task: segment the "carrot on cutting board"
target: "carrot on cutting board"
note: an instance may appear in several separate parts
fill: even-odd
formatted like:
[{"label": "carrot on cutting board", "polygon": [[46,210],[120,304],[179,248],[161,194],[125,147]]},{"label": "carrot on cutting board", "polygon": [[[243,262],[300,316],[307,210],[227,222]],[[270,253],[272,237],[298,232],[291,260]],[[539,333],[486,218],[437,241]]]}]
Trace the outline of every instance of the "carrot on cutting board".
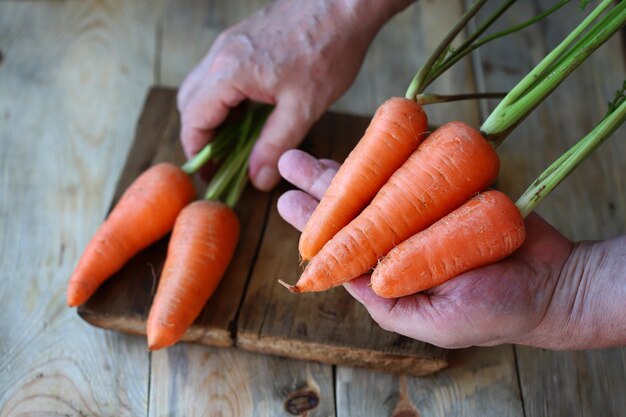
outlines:
[{"label": "carrot on cutting board", "polygon": [[155,350],[169,346],[177,342],[199,314],[217,287],[230,262],[236,247],[239,233],[239,222],[234,212],[229,206],[217,201],[196,201],[184,208],[176,220],[168,248],[167,255],[155,297],[147,320],[147,336],[149,350]]},{"label": "carrot on cutting board", "polygon": [[[146,329],[149,350],[155,350],[170,346],[179,341],[201,312],[206,303],[216,290],[233,257],[239,237],[240,225],[233,209],[247,184],[249,156],[272,107],[251,104],[242,123],[233,125],[234,138],[224,136],[215,140],[214,147],[233,145],[223,153],[224,160],[208,185],[204,201],[193,202],[182,210],[176,221],[169,243],[165,262],[148,318]],[[201,166],[203,161],[192,161],[186,166]]]},{"label": "carrot on cutting board", "polygon": [[525,228],[523,218],[517,206],[502,192],[491,190],[476,196],[454,211],[421,232],[416,234],[392,249],[378,265],[372,274],[371,283],[373,291],[379,296],[387,298],[396,298],[416,293],[436,286],[464,272],[499,261],[510,255],[521,246],[525,239]]},{"label": "carrot on cutting board", "polygon": [[414,101],[398,97],[394,97],[384,102],[376,112],[361,140],[343,163],[307,224],[300,237],[299,246],[300,257],[304,260],[309,260],[320,251],[324,244],[359,214],[391,176],[407,159],[427,135],[427,118],[421,106]]},{"label": "carrot on cutting board", "polygon": [[166,235],[172,228],[178,214],[182,208],[195,198],[196,194],[194,186],[188,175],[175,165],[168,163],[160,163],[153,166],[140,175],[124,193],[105,221],[99,228],[87,246],[79,262],[70,279],[67,291],[67,302],[70,307],[78,306],[86,301],[104,281],[117,271],[137,253]]},{"label": "carrot on cutting board", "polygon": [[367,272],[396,245],[429,226],[464,203],[475,194],[483,190],[493,182],[499,169],[499,159],[493,147],[472,127],[461,122],[449,122],[432,133],[391,177],[361,214],[334,236],[309,263],[295,286],[286,286],[293,292],[323,291],[343,283]]}]

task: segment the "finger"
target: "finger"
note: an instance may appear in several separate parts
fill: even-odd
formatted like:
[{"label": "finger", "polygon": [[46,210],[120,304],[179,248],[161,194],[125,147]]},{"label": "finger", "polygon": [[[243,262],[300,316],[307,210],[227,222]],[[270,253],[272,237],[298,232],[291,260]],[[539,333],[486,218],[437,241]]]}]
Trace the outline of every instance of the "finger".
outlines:
[{"label": "finger", "polygon": [[210,66],[214,61],[215,47],[213,46],[201,61],[193,69],[187,76],[179,89],[177,96],[177,102],[178,108],[181,113],[188,105],[197,92],[200,91],[204,80],[209,73]]},{"label": "finger", "polygon": [[335,169],[333,170],[338,171],[341,165],[340,163],[334,160],[328,159],[321,159],[318,161],[328,168]]},{"label": "finger", "polygon": [[259,190],[269,190],[279,181],[278,164],[279,157],[287,150],[296,147],[302,140],[314,121],[313,115],[306,111],[301,101],[291,96],[279,99],[277,106],[269,117],[253,150],[250,157],[250,176],[253,183]]},{"label": "finger", "polygon": [[181,115],[181,141],[186,154],[188,158],[196,154],[209,140],[212,134],[212,130],[219,126],[226,118],[231,108],[235,107],[244,100],[246,96],[239,90],[230,84],[226,83],[217,84],[213,83],[208,83],[203,85],[202,89],[196,93],[187,106],[183,108]]},{"label": "finger", "polygon": [[332,165],[337,164],[330,160],[325,163],[300,150],[294,149],[286,152],[279,158],[278,167],[281,176],[294,185],[318,200],[321,199],[337,171]]},{"label": "finger", "polygon": [[297,229],[297,230],[302,231],[311,215],[315,209],[318,203],[318,201],[309,195],[301,191],[295,190],[290,190],[279,197],[277,204],[278,211],[282,218]]},{"label": "finger", "polygon": [[201,65],[198,65],[188,74],[182,84],[178,91],[177,96],[177,105],[178,109],[181,114],[186,107],[187,107],[195,93],[199,90],[202,83],[202,75],[200,71]]}]

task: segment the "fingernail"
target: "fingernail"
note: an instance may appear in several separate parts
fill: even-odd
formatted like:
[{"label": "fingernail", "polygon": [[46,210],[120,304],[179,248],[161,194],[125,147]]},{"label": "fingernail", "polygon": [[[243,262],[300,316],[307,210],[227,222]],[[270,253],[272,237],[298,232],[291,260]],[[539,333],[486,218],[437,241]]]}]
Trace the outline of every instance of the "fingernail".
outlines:
[{"label": "fingernail", "polygon": [[278,181],[278,173],[273,169],[266,166],[261,168],[255,178],[255,184],[259,189],[267,191],[273,187]]}]

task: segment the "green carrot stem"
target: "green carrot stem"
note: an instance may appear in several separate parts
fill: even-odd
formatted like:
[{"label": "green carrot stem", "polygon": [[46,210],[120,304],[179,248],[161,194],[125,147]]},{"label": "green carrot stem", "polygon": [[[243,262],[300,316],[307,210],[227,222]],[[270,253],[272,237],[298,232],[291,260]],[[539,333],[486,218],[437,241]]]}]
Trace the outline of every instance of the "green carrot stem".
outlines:
[{"label": "green carrot stem", "polygon": [[238,139],[231,141],[237,143],[230,151],[211,181],[207,188],[205,199],[210,200],[224,200],[231,208],[235,206],[244,188],[247,181],[247,170],[249,157],[253,147],[270,112],[273,107],[257,105],[250,108],[242,122],[235,125],[238,129]]},{"label": "green carrot stem", "polygon": [[234,175],[226,197],[226,204],[233,208],[235,207],[248,181],[248,175],[249,157],[253,146],[257,138],[253,138],[242,152],[244,156]]},{"label": "green carrot stem", "polygon": [[247,161],[242,164],[234,178],[233,185],[230,190],[226,198],[226,204],[233,209],[236,205],[247,183],[248,177],[248,163]]},{"label": "green carrot stem", "polygon": [[205,196],[205,200],[219,200],[229,184],[230,181],[237,172],[238,168],[244,161],[246,157],[242,151],[246,148],[242,148],[238,147],[224,160],[223,164],[215,175],[208,187]]},{"label": "green carrot stem", "polygon": [[[512,130],[538,105],[575,69],[598,48],[626,23],[626,2],[622,2],[612,10],[591,29],[593,33],[584,44],[576,43],[576,48],[567,52],[565,56],[560,56],[563,52],[560,45],[550,54],[557,63],[556,67],[549,67],[543,60],[535,69],[539,67],[549,70],[547,74],[533,70],[505,97],[482,125],[481,130],[487,139],[496,146],[501,143]],[[519,88],[520,84],[524,89],[523,95],[519,95]],[[563,43],[571,44],[573,40],[568,37]],[[552,55],[557,50],[562,51],[557,55]],[[603,2],[594,12],[603,7]],[[580,26],[586,25],[587,18]],[[514,96],[517,100],[511,101]]]},{"label": "green carrot stem", "polygon": [[508,93],[504,92],[488,92],[484,93],[472,93],[453,95],[442,95],[430,93],[425,93],[419,94],[415,97],[415,101],[422,106],[427,105],[439,103],[459,101],[471,99],[492,99],[503,98]]},{"label": "green carrot stem", "polygon": [[[464,51],[473,44],[473,42],[477,39],[503,14],[511,7],[516,0],[509,0],[505,2],[480,25],[473,34],[469,35],[467,39],[458,47],[453,55],[455,55]],[[467,55],[464,52],[463,55]]]},{"label": "green carrot stem", "polygon": [[249,157],[254,144],[258,138],[271,110],[271,107],[261,108],[256,119],[254,125],[250,139],[249,146],[245,151],[245,157],[244,161],[239,168],[239,172],[235,175],[234,180],[226,198],[226,204],[233,208],[236,205],[248,181],[248,175]]},{"label": "green carrot stem", "polygon": [[406,99],[414,100],[415,96],[423,91],[425,86],[423,85],[426,78],[432,67],[439,61],[449,48],[449,46],[457,35],[465,26],[470,19],[483,7],[487,0],[479,0],[470,7],[455,24],[451,30],[450,30],[430,56],[424,65],[417,72],[410,84],[405,95]]},{"label": "green carrot stem", "polygon": [[181,168],[185,172],[190,175],[195,173],[210,160],[220,155],[222,149],[224,149],[228,144],[233,142],[232,140],[237,132],[237,126],[234,124],[228,125],[218,131],[214,138],[197,154],[191,159],[186,162]]},{"label": "green carrot stem", "polygon": [[587,135],[560,157],[546,169],[518,199],[516,204],[523,216],[524,217],[528,216],[545,197],[553,190],[601,144],[608,137],[619,127],[626,121],[626,100],[621,100],[621,102],[613,112],[608,115]]},{"label": "green carrot stem", "polygon": [[481,39],[474,44],[466,45],[465,44],[447,58],[444,62],[428,75],[424,83],[425,87],[429,85],[444,72],[470,53],[489,42],[524,29],[529,26],[537,22],[558,10],[571,0],[562,0],[562,1],[536,16],[510,28],[493,34]]},{"label": "green carrot stem", "polygon": [[[510,91],[509,96],[500,103],[502,106],[506,106],[508,103],[516,100],[538,80],[554,62],[557,58],[561,56],[574,41],[612,4],[612,0],[605,0],[599,5],[555,48],[536,66]],[[496,112],[497,108],[492,113]]]}]

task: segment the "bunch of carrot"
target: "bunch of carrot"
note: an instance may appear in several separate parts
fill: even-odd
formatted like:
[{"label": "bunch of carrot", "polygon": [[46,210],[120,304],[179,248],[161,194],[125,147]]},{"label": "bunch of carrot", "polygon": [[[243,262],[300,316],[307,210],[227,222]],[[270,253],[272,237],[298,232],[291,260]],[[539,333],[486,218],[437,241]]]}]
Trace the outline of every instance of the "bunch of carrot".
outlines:
[{"label": "bunch of carrot", "polygon": [[[455,63],[459,55],[446,58],[450,42],[484,3],[479,0],[464,16],[412,81],[405,98],[391,98],[379,108],[365,134],[339,170],[302,233],[299,248],[301,257],[309,262],[297,283],[293,285],[282,284],[293,292],[323,291],[341,284],[374,269],[371,282],[374,292],[383,297],[399,297],[431,288],[463,272],[501,260],[519,248],[525,240],[524,218],[536,204],[515,203],[498,190],[484,191],[492,184],[499,170],[499,161],[495,148],[515,127],[581,63],[626,22],[626,1],[615,5],[609,0],[605,0],[548,56],[507,94],[479,131],[461,122],[449,122],[427,136],[426,118],[419,104],[423,90],[449,62]],[[470,51],[485,42],[477,39],[487,26],[482,26],[455,52]],[[618,111],[611,114],[612,123],[622,123],[624,116]],[[561,170],[561,176],[572,170]]]},{"label": "bunch of carrot", "polygon": [[[169,163],[160,163],[148,169],[130,185],[90,241],[70,279],[67,291],[67,304],[72,307],[82,304],[89,299],[100,285],[139,252],[171,232],[166,259],[148,319],[146,331],[150,350],[159,349],[176,343],[195,319],[217,287],[230,262],[236,248],[239,232],[239,222],[233,209],[246,183],[248,157],[268,113],[268,107],[251,107],[242,123],[233,123],[222,129],[210,144],[181,168]],[[219,169],[208,186],[205,200],[195,201],[196,191],[190,176],[210,160],[221,162]]]}]

